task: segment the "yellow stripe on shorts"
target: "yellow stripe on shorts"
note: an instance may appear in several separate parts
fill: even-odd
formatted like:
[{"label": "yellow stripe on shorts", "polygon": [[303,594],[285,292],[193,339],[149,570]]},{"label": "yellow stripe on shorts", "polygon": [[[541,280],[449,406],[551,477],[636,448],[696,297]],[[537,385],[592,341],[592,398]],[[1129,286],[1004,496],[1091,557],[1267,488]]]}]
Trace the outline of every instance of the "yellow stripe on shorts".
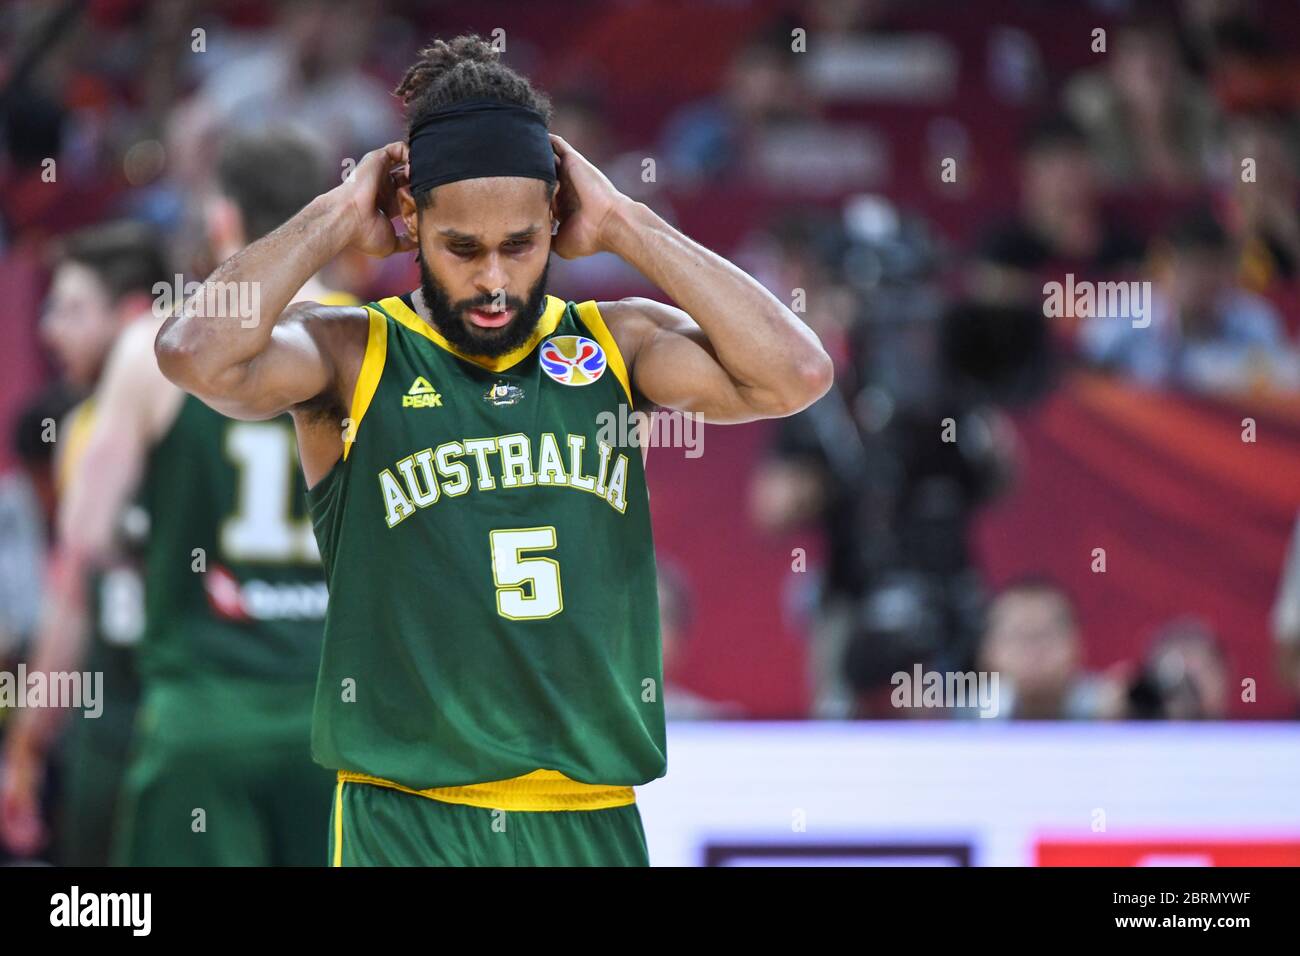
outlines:
[{"label": "yellow stripe on shorts", "polygon": [[629,805],[635,803],[635,793],[632,787],[596,785],[574,781],[558,771],[541,769],[515,778],[478,784],[417,790],[385,779],[351,771],[340,770],[338,774],[340,789],[344,782],[363,783],[387,788],[444,802],[509,811],[534,811],[598,810]]},{"label": "yellow stripe on shorts", "polygon": [[333,867],[342,867],[342,851],[343,829],[342,821],[343,809],[343,802],[342,797],[344,781],[340,776],[336,791],[335,820],[335,843],[333,861]]}]

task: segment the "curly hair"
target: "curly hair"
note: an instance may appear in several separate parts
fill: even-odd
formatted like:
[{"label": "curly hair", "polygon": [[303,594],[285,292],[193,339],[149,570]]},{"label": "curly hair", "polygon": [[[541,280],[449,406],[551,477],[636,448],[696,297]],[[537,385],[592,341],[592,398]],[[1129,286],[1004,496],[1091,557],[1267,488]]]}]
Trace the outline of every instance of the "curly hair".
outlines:
[{"label": "curly hair", "polygon": [[[436,39],[427,47],[419,51],[417,60],[407,71],[393,93],[402,100],[406,114],[408,134],[432,112],[467,100],[489,99],[533,109],[540,113],[549,126],[552,114],[551,103],[547,96],[534,88],[527,79],[500,61],[500,53],[478,35],[466,34],[447,41]],[[425,190],[414,197],[421,206],[426,204],[429,192]]]}]

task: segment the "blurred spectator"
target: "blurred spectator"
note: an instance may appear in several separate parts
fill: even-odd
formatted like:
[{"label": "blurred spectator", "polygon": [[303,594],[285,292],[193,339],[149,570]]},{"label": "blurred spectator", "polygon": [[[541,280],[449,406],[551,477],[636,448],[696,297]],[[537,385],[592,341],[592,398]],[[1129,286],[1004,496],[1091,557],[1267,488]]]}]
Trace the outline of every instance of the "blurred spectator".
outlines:
[{"label": "blurred spectator", "polygon": [[894,100],[902,102],[942,102],[956,92],[960,63],[955,47],[938,32],[907,31],[901,24],[904,5],[896,0],[812,0],[798,22],[808,33],[807,51],[799,57],[802,75],[809,90],[821,100]]},{"label": "blurred spectator", "polygon": [[1117,29],[1103,67],[1076,76],[1065,89],[1065,102],[1073,118],[1086,130],[1092,152],[1103,180],[1110,185],[1180,189],[1198,184],[1204,177],[1214,136],[1215,114],[1212,100],[1181,62],[1174,28],[1163,20],[1137,20]]},{"label": "blurred spectator", "polygon": [[1257,387],[1276,389],[1300,389],[1300,370],[1295,353],[1286,344],[1279,315],[1267,301],[1241,288],[1236,277],[1236,254],[1225,231],[1207,212],[1199,212],[1179,223],[1168,236],[1167,261],[1156,272],[1145,321],[1136,321],[1127,316],[1092,316],[1081,327],[1080,344],[1085,355],[1093,362],[1149,385],[1168,385],[1205,393],[1242,391]]},{"label": "blurred spectator", "polygon": [[1205,719],[1218,720],[1226,717],[1229,688],[1226,655],[1218,639],[1204,623],[1194,618],[1183,618],[1167,625],[1156,635],[1138,676],[1129,689],[1129,717],[1137,719],[1161,719],[1182,720]]},{"label": "blurred spectator", "polygon": [[978,669],[998,673],[998,717],[1020,719],[1087,719],[1120,717],[1123,711],[1123,692],[1121,686],[1111,679],[1086,673],[1082,668],[1082,641],[1072,602],[1062,589],[1048,581],[1029,580],[1006,587],[991,604],[978,655]]},{"label": "blurred spectator", "polygon": [[1191,66],[1200,74],[1205,75],[1211,73],[1217,60],[1222,56],[1225,35],[1258,34],[1261,29],[1255,18],[1254,0],[1180,0],[1180,35]]},{"label": "blurred spectator", "polygon": [[[601,97],[593,90],[576,89],[552,97],[553,116],[550,128],[552,133],[559,135],[602,171],[606,171],[617,154],[616,136],[610,125]],[[625,184],[616,183],[621,190]]]},{"label": "blurred spectator", "polygon": [[[65,117],[59,105],[37,90],[15,90],[10,95],[0,116],[0,187],[0,253],[10,243],[10,231],[35,224],[63,194],[56,177],[52,182],[47,160],[60,157]],[[53,172],[57,178],[57,165]]]},{"label": "blurred spectator", "polygon": [[1276,663],[1280,678],[1293,696],[1293,715],[1300,719],[1300,518],[1293,529],[1281,575],[1277,597],[1271,614],[1271,627]]},{"label": "blurred spectator", "polygon": [[[1294,144],[1288,140],[1286,125],[1279,119],[1263,115],[1248,115],[1235,118],[1229,128],[1227,162],[1227,188],[1224,197],[1226,225],[1241,253],[1240,276],[1243,287],[1263,294],[1279,282],[1293,282],[1300,273],[1300,189]],[[1248,177],[1242,164],[1249,159],[1254,167]]]},{"label": "blurred spectator", "polygon": [[54,445],[48,438],[57,434],[57,425],[71,409],[75,401],[75,393],[60,382],[43,390],[21,413],[13,436],[20,467],[0,475],[0,665],[24,646],[34,633],[39,617],[42,577],[49,535],[52,529],[55,510]]},{"label": "blurred spectator", "polygon": [[678,664],[691,622],[691,605],[685,579],[677,565],[661,556],[658,561],[658,586],[660,627],[664,675],[663,693],[666,720],[702,720],[731,718],[743,716],[741,709],[734,704],[712,701],[678,684],[674,678],[673,671]]},{"label": "blurred spectator", "polygon": [[402,136],[399,107],[384,85],[361,68],[370,40],[375,4],[369,0],[288,0],[280,5],[277,27],[247,53],[224,62],[208,74],[191,100],[174,110],[169,146],[172,169],[179,172],[181,185],[191,187],[206,180],[217,139],[226,130],[257,131],[274,127],[291,127],[316,139],[336,170],[344,157],[358,161],[365,153]]},{"label": "blurred spectator", "polygon": [[1215,94],[1222,108],[1228,111],[1251,111],[1265,109],[1294,110],[1300,103],[1300,61],[1296,57],[1293,42],[1287,50],[1278,42],[1284,35],[1289,42],[1294,34],[1277,32],[1274,24],[1265,23],[1261,15],[1267,10],[1287,10],[1287,4],[1260,3],[1255,0],[1184,0],[1185,23],[1184,38],[1195,63],[1212,82]]},{"label": "blurred spectator", "polygon": [[1073,273],[1081,278],[1108,275],[1137,265],[1143,251],[1140,242],[1128,230],[1104,214],[1097,198],[1093,165],[1083,133],[1068,119],[1058,116],[1042,120],[1028,131],[1022,148],[1020,178],[1020,209],[1016,218],[991,230],[978,245],[969,275],[972,293],[985,301],[1042,303],[1042,277]]},{"label": "blurred spectator", "polygon": [[[618,140],[600,96],[593,91],[576,89],[552,98],[553,115],[551,131],[563,138],[605,174],[621,192],[639,201],[653,201],[662,216],[672,219],[671,206],[666,196],[656,190],[657,183],[643,181],[643,156],[635,153],[619,153]],[[654,295],[653,288],[642,275],[621,258],[611,253],[599,253],[592,256],[575,259],[552,258],[549,275],[553,293],[564,298],[616,299],[630,295]]]},{"label": "blurred spectator", "polygon": [[683,106],[669,118],[663,136],[663,150],[674,175],[689,180],[715,180],[732,173],[744,165],[745,154],[752,140],[767,130],[779,127],[805,115],[806,107],[788,42],[773,38],[753,40],[743,46],[729,64],[721,91],[717,97]]}]

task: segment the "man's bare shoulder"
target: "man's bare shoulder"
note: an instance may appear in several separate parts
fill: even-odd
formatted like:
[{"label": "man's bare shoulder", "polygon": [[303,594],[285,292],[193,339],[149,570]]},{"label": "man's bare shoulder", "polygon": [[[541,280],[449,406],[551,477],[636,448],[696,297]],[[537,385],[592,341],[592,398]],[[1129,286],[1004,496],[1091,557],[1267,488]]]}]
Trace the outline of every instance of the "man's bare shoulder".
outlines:
[{"label": "man's bare shoulder", "polygon": [[686,312],[676,307],[646,297],[629,297],[617,300],[597,302],[597,307],[630,370],[644,347],[662,332],[679,334],[703,342],[703,334],[698,325]]},{"label": "man's bare shoulder", "polygon": [[699,327],[686,312],[674,306],[644,297],[629,297],[623,299],[597,302],[597,307],[604,321],[616,338],[623,336],[634,338],[663,329],[687,333]]},{"label": "man's bare shoulder", "polygon": [[281,328],[305,331],[322,344],[337,345],[345,348],[356,343],[358,339],[363,348],[368,333],[370,312],[364,305],[329,305],[311,301],[301,301],[289,304],[277,322],[277,330]]}]

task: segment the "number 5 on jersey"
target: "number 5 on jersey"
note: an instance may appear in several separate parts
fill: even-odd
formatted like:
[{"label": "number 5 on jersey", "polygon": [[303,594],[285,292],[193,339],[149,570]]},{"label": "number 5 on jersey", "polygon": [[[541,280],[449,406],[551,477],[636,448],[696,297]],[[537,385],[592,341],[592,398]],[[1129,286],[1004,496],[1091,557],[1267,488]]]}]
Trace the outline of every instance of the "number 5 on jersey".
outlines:
[{"label": "number 5 on jersey", "polygon": [[551,558],[536,556],[522,556],[524,552],[556,549],[556,528],[549,527],[495,530],[490,532],[491,557],[498,613],[511,620],[533,620],[553,617],[563,609],[562,594],[558,561]]}]

